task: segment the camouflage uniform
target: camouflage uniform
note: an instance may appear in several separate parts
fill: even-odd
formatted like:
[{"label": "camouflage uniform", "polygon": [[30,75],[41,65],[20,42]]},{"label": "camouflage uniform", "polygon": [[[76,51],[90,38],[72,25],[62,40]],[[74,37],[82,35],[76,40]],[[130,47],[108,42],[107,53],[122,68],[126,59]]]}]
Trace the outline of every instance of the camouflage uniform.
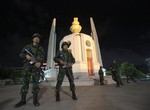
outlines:
[{"label": "camouflage uniform", "polygon": [[[34,35],[33,33],[32,39],[32,43],[25,46],[22,50],[20,54],[20,56],[23,60],[24,65],[23,66],[22,72],[23,78],[22,83],[23,81],[23,84],[20,92],[21,96],[21,100],[16,104],[15,103],[15,107],[19,107],[25,105],[26,103],[26,95],[28,94],[29,84],[31,79],[32,79],[33,87],[32,86],[33,99],[33,103],[35,106],[39,106],[41,104],[38,102],[38,98],[39,88],[40,90],[39,86],[40,70],[41,72],[40,65],[43,63],[44,59],[44,52],[43,48],[39,45],[40,39],[41,41],[40,37],[41,38],[40,34],[36,33]],[[27,58],[31,58],[32,61],[33,55],[36,59],[35,63],[31,64],[30,63],[30,59]],[[32,54],[30,54],[26,51],[24,50],[26,49]]]},{"label": "camouflage uniform", "polygon": [[[58,62],[59,68],[59,72],[57,77],[56,92],[56,101],[60,101],[59,91],[61,91],[61,86],[64,79],[65,74],[68,78],[70,85],[70,89],[72,92],[72,97],[74,100],[78,100],[77,99],[75,92],[75,89],[74,78],[72,70],[72,66],[66,67],[62,67],[65,65],[60,64],[59,61],[62,60],[68,64],[73,64],[75,63],[75,59],[72,54],[72,53],[67,50],[61,50],[63,51],[58,51],[55,57],[54,56],[54,60],[57,64]],[[66,42],[65,41],[62,45],[62,49],[64,45],[67,45],[69,47],[68,43]]]},{"label": "camouflage uniform", "polygon": [[[60,91],[61,90],[61,86],[65,75],[67,76],[70,84],[70,88],[71,92],[73,90],[75,90],[74,77],[73,76],[72,67],[63,68],[63,65],[59,65],[59,72],[57,78],[56,91]],[[68,63],[75,63],[75,59],[74,58],[70,52],[66,52],[66,53],[62,51],[59,51],[55,57],[54,56],[54,60],[57,62],[60,58],[61,60],[60,56],[63,57],[64,61]]]},{"label": "camouflage uniform", "polygon": [[29,62],[29,60],[28,62],[25,58],[26,53],[24,52],[25,48],[31,51],[34,56],[36,56],[37,60],[37,62],[41,62],[41,64],[44,60],[44,51],[42,47],[38,45],[37,46],[33,46],[31,43],[30,45],[26,45],[23,49],[20,55],[21,58],[23,58],[24,65],[23,66],[22,72],[23,76],[23,85],[21,90],[21,94],[25,94],[25,96],[28,92],[28,91],[30,80],[32,77],[33,86],[32,93],[34,94],[38,94],[39,92],[39,84],[40,72],[39,68],[36,68],[33,63],[33,65],[32,66]]},{"label": "camouflage uniform", "polygon": [[110,65],[110,69],[112,74],[112,79],[117,83],[117,87],[120,87],[120,85],[123,85],[121,77],[120,77],[118,65],[117,66],[116,62],[113,62],[111,66]]}]

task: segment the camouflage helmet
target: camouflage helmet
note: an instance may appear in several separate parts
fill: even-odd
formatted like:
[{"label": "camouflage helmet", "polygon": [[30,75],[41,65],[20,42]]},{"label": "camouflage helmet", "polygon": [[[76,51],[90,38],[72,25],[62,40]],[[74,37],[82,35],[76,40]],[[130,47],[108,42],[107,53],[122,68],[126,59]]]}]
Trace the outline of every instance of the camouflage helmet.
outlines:
[{"label": "camouflage helmet", "polygon": [[35,33],[32,35],[32,39],[36,37],[38,37],[41,41],[41,35],[39,33]]},{"label": "camouflage helmet", "polygon": [[71,42],[70,41],[66,42],[66,41],[61,44],[61,47],[62,49],[64,45],[67,45],[68,47],[69,48],[71,44]]}]

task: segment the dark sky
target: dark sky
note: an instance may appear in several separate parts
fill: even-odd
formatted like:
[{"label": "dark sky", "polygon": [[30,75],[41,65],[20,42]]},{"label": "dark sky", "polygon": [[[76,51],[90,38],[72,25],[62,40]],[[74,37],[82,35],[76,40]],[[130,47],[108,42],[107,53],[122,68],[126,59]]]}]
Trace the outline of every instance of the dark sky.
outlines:
[{"label": "dark sky", "polygon": [[78,17],[80,24],[82,28],[81,32],[90,35],[91,32],[90,27],[90,17],[93,17],[99,39],[102,56],[104,67],[108,67],[114,58],[120,63],[126,61],[134,64],[139,66],[145,64],[144,60],[150,56],[150,12],[148,0],[101,0],[4,0],[6,1],[1,1],[0,6],[0,65],[9,66],[22,66],[22,62],[19,56],[20,51],[26,44],[30,43],[32,34],[36,32],[40,33],[42,36],[42,45],[47,54],[48,40],[50,31],[53,18],[56,18],[57,45],[62,38],[66,35],[71,34],[69,29],[73,20],[73,17]]}]

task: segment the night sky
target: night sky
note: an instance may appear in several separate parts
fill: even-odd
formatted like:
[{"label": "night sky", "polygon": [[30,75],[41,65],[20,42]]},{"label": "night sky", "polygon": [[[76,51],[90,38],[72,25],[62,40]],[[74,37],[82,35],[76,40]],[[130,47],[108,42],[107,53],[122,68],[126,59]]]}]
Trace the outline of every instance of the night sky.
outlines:
[{"label": "night sky", "polygon": [[[82,27],[81,33],[84,33],[90,35],[91,31],[90,24],[90,17],[92,17],[94,21],[99,39],[102,57],[103,63],[106,68],[109,66],[114,58],[120,63],[126,61],[135,65],[140,66],[145,65],[145,59],[150,57],[150,12],[148,0],[87,0],[6,0],[0,2],[0,47],[0,65],[7,66],[13,66],[18,67],[22,66],[22,61],[19,56],[21,49],[27,44],[31,42],[31,37],[33,33],[37,32],[42,35],[42,45],[47,55],[48,42],[51,26],[53,18],[56,18],[56,25],[57,43],[57,47],[60,40],[66,35],[71,34],[71,31],[69,29],[73,20],[73,17],[78,17],[80,24]],[[47,56],[44,60],[46,61]]]}]

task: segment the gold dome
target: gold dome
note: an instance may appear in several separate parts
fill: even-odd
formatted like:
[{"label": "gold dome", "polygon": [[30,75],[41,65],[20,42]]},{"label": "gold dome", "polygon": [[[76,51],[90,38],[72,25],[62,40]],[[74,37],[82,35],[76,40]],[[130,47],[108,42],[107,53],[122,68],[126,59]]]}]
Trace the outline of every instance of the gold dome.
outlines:
[{"label": "gold dome", "polygon": [[77,17],[75,17],[73,23],[72,21],[72,26],[70,28],[71,32],[74,33],[79,33],[81,31],[82,27],[81,27]]}]

